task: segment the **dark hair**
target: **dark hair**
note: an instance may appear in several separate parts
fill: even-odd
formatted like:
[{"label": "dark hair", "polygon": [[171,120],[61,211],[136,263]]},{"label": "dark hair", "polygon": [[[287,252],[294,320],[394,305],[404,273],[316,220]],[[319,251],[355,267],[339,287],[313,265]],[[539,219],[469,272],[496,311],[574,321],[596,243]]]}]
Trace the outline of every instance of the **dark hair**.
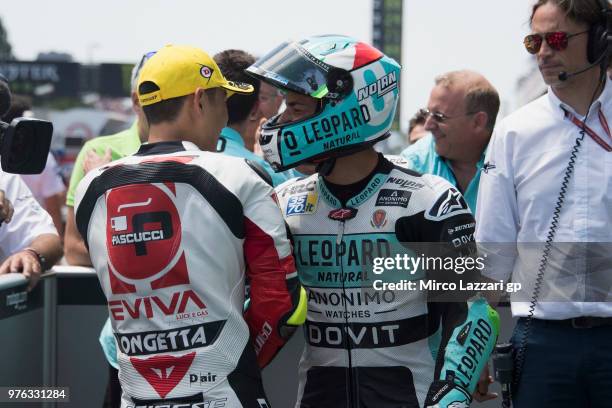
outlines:
[{"label": "dark hair", "polygon": [[24,112],[32,109],[32,102],[30,98],[26,96],[17,94],[13,94],[11,103],[10,107],[6,113],[2,117],[2,121],[9,123],[14,119],[23,116]]},{"label": "dark hair", "polygon": [[[556,6],[565,13],[566,17],[577,23],[585,24],[591,29],[594,25],[601,24],[606,29],[606,19],[604,14],[602,11],[602,3],[598,0],[538,0],[532,8],[532,11],[529,22],[532,23],[534,15],[539,7],[548,3],[550,3]],[[609,58],[607,66],[610,67],[612,64],[612,58]],[[605,3],[609,6],[608,0],[604,0]]]},{"label": "dark hair", "polygon": [[604,17],[601,11],[601,3],[597,0],[538,0],[532,8],[532,12],[530,18],[530,23],[532,22],[536,11],[539,7],[548,3],[552,3],[564,12],[567,17],[576,22],[585,24],[591,27],[596,24],[604,22]]},{"label": "dark hair", "polygon": [[410,134],[414,128],[418,125],[424,125],[426,121],[427,117],[427,115],[424,110],[419,109],[409,121],[408,128],[408,134]]},{"label": "dark hair", "polygon": [[[152,125],[164,122],[171,122],[176,119],[184,104],[187,99],[187,96],[182,96],[161,101],[151,105],[141,106],[147,120],[148,124]],[[139,85],[139,94],[145,94],[159,90],[159,88],[154,82],[146,81]]]},{"label": "dark hair", "polygon": [[228,116],[228,125],[242,122],[246,119],[258,100],[260,81],[246,74],[245,70],[255,62],[255,58],[250,54],[241,50],[230,49],[217,53],[213,58],[219,67],[224,77],[230,81],[247,83],[252,85],[255,89],[253,93],[244,95],[242,94],[235,94],[227,100]]}]

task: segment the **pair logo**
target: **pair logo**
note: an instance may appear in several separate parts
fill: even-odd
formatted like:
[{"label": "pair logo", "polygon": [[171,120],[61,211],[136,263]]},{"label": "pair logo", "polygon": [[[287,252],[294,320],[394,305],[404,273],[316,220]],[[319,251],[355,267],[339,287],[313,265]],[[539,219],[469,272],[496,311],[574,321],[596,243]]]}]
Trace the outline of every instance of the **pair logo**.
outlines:
[{"label": "pair logo", "polygon": [[139,286],[146,290],[156,289],[190,283],[186,263],[184,250],[181,244],[181,222],[174,200],[176,196],[175,184],[171,183],[163,184],[138,184],[125,186],[110,190],[106,195],[107,218],[106,236],[111,290],[113,294],[135,293]]},{"label": "pair logo", "polygon": [[217,381],[217,375],[210,372],[204,374],[200,373],[196,374],[190,374],[189,376],[189,380],[190,384],[198,383],[200,384],[213,383]]}]

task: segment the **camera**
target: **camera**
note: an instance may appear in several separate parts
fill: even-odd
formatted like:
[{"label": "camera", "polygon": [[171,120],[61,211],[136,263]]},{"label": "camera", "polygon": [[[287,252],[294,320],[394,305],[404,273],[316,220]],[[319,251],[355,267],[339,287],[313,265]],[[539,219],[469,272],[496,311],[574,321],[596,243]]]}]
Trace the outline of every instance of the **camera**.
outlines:
[{"label": "camera", "polygon": [[2,168],[5,172],[19,174],[39,174],[44,170],[49,152],[53,130],[52,122],[30,118],[16,118],[10,124],[0,121],[0,163]]},{"label": "camera", "polygon": [[[44,170],[50,147],[53,130],[52,122],[31,118],[22,118],[14,118],[10,124],[0,120],[0,163],[3,171],[18,174],[38,174]],[[8,111],[11,104],[11,94],[7,79],[0,75],[0,117]]]}]

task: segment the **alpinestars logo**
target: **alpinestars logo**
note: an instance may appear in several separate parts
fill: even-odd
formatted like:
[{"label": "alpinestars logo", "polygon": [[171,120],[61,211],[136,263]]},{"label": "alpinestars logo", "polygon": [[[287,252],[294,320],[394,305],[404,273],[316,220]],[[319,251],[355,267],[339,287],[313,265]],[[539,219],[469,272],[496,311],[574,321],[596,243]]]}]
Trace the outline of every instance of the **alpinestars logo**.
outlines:
[{"label": "alpinestars logo", "polygon": [[463,346],[469,334],[472,324],[471,320],[462,328],[460,332],[457,336],[456,339],[459,344]]},{"label": "alpinestars logo", "polygon": [[197,352],[193,352],[180,357],[165,355],[156,356],[146,359],[138,359],[131,356],[130,361],[139,374],[143,377],[160,396],[161,398],[165,398],[180,382],[184,377],[191,365]]},{"label": "alpinestars logo", "polygon": [[469,408],[467,401],[455,401],[448,405],[448,408]]},{"label": "alpinestars logo", "polygon": [[440,221],[455,215],[464,214],[469,214],[470,211],[462,195],[454,188],[450,188],[440,196],[429,212],[426,213],[425,218],[434,221]]},{"label": "alpinestars logo", "polygon": [[488,161],[483,165],[482,170],[485,174],[488,174],[490,170],[492,170],[496,169],[496,165],[495,164],[490,162],[491,161]]},{"label": "alpinestars logo", "polygon": [[355,217],[357,213],[358,210],[354,208],[338,208],[340,209],[335,209],[330,211],[328,215],[329,218],[333,220],[339,221],[343,221],[351,219]]},{"label": "alpinestars logo", "polygon": [[111,190],[106,194],[107,222],[106,237],[109,263],[110,285],[113,294],[135,293],[139,286],[145,291],[189,283],[185,255],[181,242],[182,229],[179,215],[173,200],[176,194],[174,183],[163,184],[141,184],[125,186]]}]

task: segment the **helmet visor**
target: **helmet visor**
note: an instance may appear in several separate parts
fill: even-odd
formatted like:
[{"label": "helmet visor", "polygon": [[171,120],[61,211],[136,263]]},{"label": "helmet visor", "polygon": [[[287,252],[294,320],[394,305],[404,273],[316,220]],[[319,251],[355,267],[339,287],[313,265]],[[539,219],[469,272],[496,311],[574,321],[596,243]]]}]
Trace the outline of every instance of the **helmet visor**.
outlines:
[{"label": "helmet visor", "polygon": [[316,98],[322,98],[328,93],[327,84],[327,75],[331,67],[314,56],[299,44],[295,42],[289,43],[285,42],[261,58],[248,68],[248,72],[275,86]]}]

